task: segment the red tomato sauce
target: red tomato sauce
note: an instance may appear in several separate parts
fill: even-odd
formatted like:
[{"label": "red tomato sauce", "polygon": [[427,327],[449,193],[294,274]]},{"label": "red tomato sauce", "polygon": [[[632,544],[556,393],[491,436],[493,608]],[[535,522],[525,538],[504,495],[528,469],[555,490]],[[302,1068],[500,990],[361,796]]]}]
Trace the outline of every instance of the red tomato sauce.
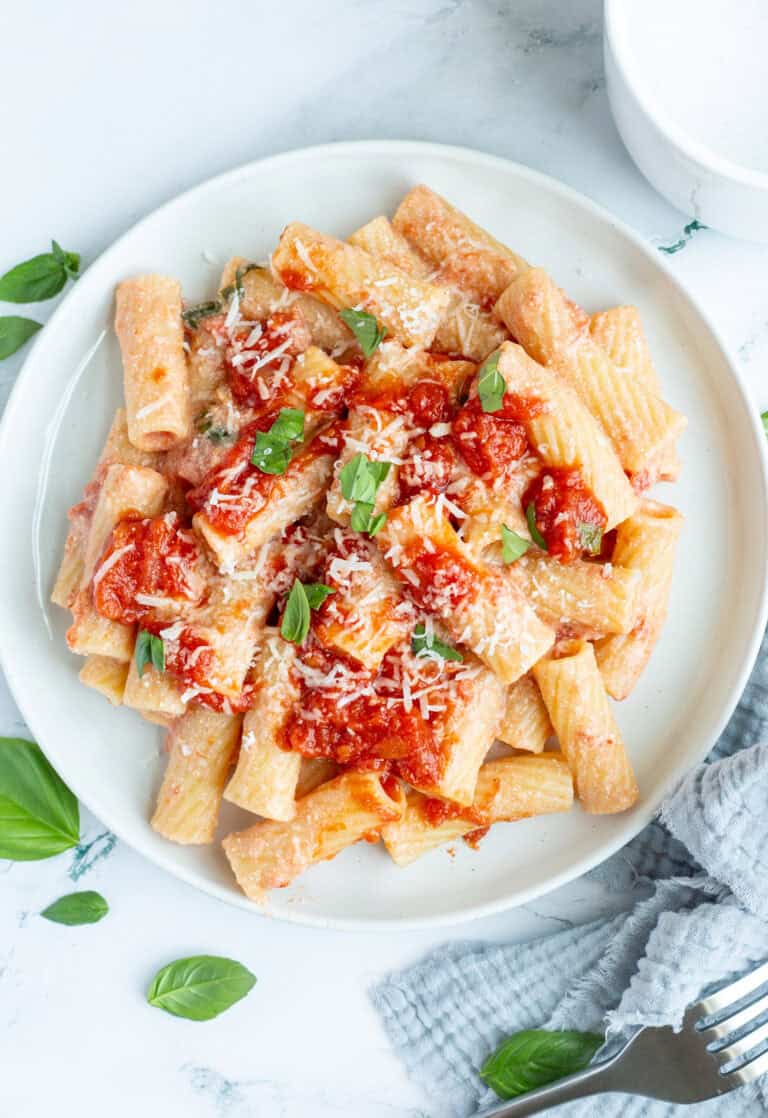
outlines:
[{"label": "red tomato sauce", "polygon": [[[439,779],[443,763],[435,728],[415,704],[407,712],[402,701],[402,692],[390,690],[380,694],[372,689],[371,694],[359,695],[342,707],[343,692],[329,692],[310,686],[299,674],[300,696],[282,731],[284,748],[296,750],[305,756],[330,758],[345,768],[376,770],[386,774],[396,774],[413,783],[430,784]],[[327,674],[336,665],[343,665],[357,674],[356,685],[360,690],[373,684],[375,675],[364,671],[345,658],[315,645],[303,654],[304,663]],[[392,653],[382,663],[382,672],[387,674],[392,663]]]},{"label": "red tomato sauce", "polygon": [[517,419],[506,415],[505,411],[490,413],[483,412],[479,398],[474,398],[461,408],[454,419],[452,432],[454,444],[468,466],[475,474],[493,481],[506,475],[515,468],[528,449],[528,441],[524,425]]},{"label": "red tomato sauce", "polygon": [[[96,569],[93,582],[93,599],[95,608],[101,615],[124,624],[133,624],[153,608],[136,602],[136,595],[141,594],[199,602],[205,588],[194,568],[200,556],[197,543],[189,530],[184,530],[176,513],[170,513],[160,517],[144,519],[124,519],[116,525]],[[129,548],[102,574],[105,565],[121,548]]]},{"label": "red tomato sauce", "polygon": [[308,275],[291,268],[287,267],[280,269],[276,269],[284,285],[291,290],[302,291],[312,291],[316,285]]},{"label": "red tomato sauce", "polygon": [[[178,677],[190,687],[210,687],[209,681],[214,662],[214,650],[190,627],[184,628],[175,640],[164,640],[165,662],[165,671]],[[158,636],[168,626],[169,622],[146,617],[142,622],[142,627]],[[213,695],[198,695],[197,700],[214,699]]]},{"label": "red tomato sauce", "polygon": [[477,570],[460,556],[443,549],[434,551],[418,550],[412,545],[406,549],[406,557],[401,565],[414,571],[419,581],[418,586],[408,581],[405,585],[410,595],[423,609],[441,615],[452,612],[471,598],[478,575]]},{"label": "red tomato sauce", "polygon": [[272,411],[243,427],[237,440],[217,466],[209,472],[198,486],[188,491],[186,495],[187,503],[194,512],[205,508],[205,517],[216,530],[226,535],[238,535],[254,515],[264,507],[275,482],[275,477],[261,472],[250,462],[257,432],[269,430],[279,412]]},{"label": "red tomato sauce", "polygon": [[428,427],[435,423],[449,420],[453,410],[451,396],[446,385],[426,374],[410,386],[404,384],[401,378],[393,373],[382,382],[382,378],[378,378],[375,386],[367,386],[364,378],[349,400],[352,406],[358,404],[396,413],[411,412],[416,425]]},{"label": "red tomato sauce", "polygon": [[339,366],[342,376],[336,383],[328,384],[319,383],[307,393],[307,402],[314,410],[336,413],[340,412],[354,395],[356,391],[362,376],[362,364],[352,360]]},{"label": "red tomato sauce", "polygon": [[582,554],[584,547],[579,536],[579,525],[593,526],[603,531],[607,523],[607,516],[602,505],[586,485],[578,469],[549,467],[534,479],[523,495],[523,507],[526,511],[530,503],[534,503],[536,527],[546,541],[548,553],[565,562],[572,560]]},{"label": "red tomato sauce", "polygon": [[[296,357],[311,345],[311,334],[300,311],[293,309],[275,312],[264,322],[259,336],[250,340],[257,331],[252,324],[237,328],[234,337],[226,336],[228,340],[226,362],[228,382],[234,399],[238,404],[255,407],[262,406],[279,392],[286,392],[290,387],[290,370]],[[276,357],[268,361],[268,355],[274,352]]]},{"label": "red tomato sauce", "polygon": [[446,386],[438,382],[424,379],[416,382],[409,390],[407,394],[408,408],[411,412],[417,424],[428,427],[437,422],[444,422],[450,419],[452,412],[452,406],[450,396]]},{"label": "red tomato sauce", "polygon": [[396,503],[400,505],[406,503],[419,493],[437,494],[445,491],[453,478],[456,462],[456,453],[450,441],[446,439],[437,439],[428,435],[419,437],[412,443],[409,456],[400,468],[398,476],[399,489]]}]

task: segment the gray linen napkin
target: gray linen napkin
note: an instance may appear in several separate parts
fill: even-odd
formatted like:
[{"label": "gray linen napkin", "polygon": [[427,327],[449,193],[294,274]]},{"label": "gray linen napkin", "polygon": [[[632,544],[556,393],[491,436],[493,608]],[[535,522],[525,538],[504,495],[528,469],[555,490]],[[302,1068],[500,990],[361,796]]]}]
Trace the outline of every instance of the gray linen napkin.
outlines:
[{"label": "gray linen napkin", "polygon": [[[707,986],[746,969],[768,956],[768,744],[756,744],[768,736],[768,635],[737,710],[706,763],[693,770],[661,807],[660,818],[594,873],[611,885],[622,888],[641,881],[654,889],[629,912],[530,942],[511,946],[453,945],[438,949],[423,962],[388,978],[371,991],[393,1046],[414,1079],[421,1083],[430,1099],[429,1118],[467,1115],[498,1101],[477,1076],[479,1067],[505,1036],[519,1029],[541,1027],[602,1031],[615,1038],[638,1024],[679,1026],[685,1007]],[[683,1118],[691,1109],[613,1094],[568,1104],[556,1112],[567,1118]],[[697,1115],[751,1118],[768,1114],[768,1078],[694,1109]]]}]

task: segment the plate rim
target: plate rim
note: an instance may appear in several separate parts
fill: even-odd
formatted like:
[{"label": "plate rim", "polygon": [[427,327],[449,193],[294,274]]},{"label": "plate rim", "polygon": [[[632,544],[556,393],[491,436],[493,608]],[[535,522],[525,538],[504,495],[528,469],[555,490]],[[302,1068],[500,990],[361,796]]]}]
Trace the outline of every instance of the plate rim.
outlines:
[{"label": "plate rim", "polygon": [[[542,882],[486,902],[437,914],[386,919],[330,916],[302,912],[299,905],[274,909],[254,902],[216,882],[200,881],[195,871],[176,864],[171,855],[147,848],[141,836],[126,837],[122,828],[115,828],[78,790],[79,780],[71,781],[61,768],[57,748],[50,751],[38,742],[79,800],[131,849],[183,883],[218,900],[257,915],[304,926],[345,931],[401,931],[454,926],[520,907],[565,885],[597,867],[639,834],[657,813],[662,802],[683,777],[705,758],[729,722],[754,666],[768,618],[768,578],[762,584],[757,616],[740,669],[708,739],[682,774],[672,772],[637,806],[612,838],[601,845],[599,853],[584,856]],[[366,154],[401,158],[418,155],[449,159],[476,167],[485,165],[538,185],[586,211],[621,234],[657,268],[708,331],[725,364],[746,413],[758,453],[764,513],[762,519],[762,564],[768,571],[768,448],[757,409],[733,354],[711,318],[668,265],[632,227],[576,189],[547,174],[509,159],[469,147],[414,140],[371,139],[310,145],[269,154],[203,180],[157,206],[124,231],[87,267],[87,275],[98,277],[125,240],[166,211],[210,190],[290,160]],[[50,330],[67,312],[74,286],[58,305],[35,340],[19,370],[0,419],[0,457],[3,453],[28,367]],[[34,717],[20,700],[16,669],[0,624],[0,663],[13,699],[34,739],[39,741]]]}]

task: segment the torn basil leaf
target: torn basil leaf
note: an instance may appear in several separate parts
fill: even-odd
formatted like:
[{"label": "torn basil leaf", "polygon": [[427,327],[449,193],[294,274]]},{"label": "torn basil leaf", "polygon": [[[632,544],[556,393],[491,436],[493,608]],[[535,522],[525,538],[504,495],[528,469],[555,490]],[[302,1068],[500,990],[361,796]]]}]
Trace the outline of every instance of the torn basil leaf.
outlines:
[{"label": "torn basil leaf", "polygon": [[412,652],[417,656],[422,655],[426,652],[434,652],[445,660],[462,662],[464,658],[461,652],[437,638],[433,633],[428,635],[424,624],[420,623],[415,627],[412,638],[411,645]]},{"label": "torn basil leaf", "polygon": [[527,552],[531,546],[531,541],[520,535],[502,524],[501,528],[502,550],[502,559],[505,564],[510,564],[514,562]]},{"label": "torn basil leaf", "polygon": [[369,313],[351,308],[347,308],[339,311],[339,316],[353,332],[366,358],[371,357],[385,337],[387,332],[385,327],[381,326],[375,317]]},{"label": "torn basil leaf", "polygon": [[548,550],[547,544],[545,539],[539,530],[536,523],[536,507],[532,500],[526,508],[526,518],[531,537],[534,543],[544,551]]},{"label": "torn basil leaf", "polygon": [[506,389],[506,384],[503,377],[498,370],[498,365],[500,354],[497,350],[487,358],[479,370],[477,376],[477,386],[483,412],[492,413],[501,409]]},{"label": "torn basil leaf", "polygon": [[163,638],[143,629],[138,632],[135,647],[135,658],[139,679],[143,674],[144,668],[149,664],[158,672],[165,672],[165,652]]}]

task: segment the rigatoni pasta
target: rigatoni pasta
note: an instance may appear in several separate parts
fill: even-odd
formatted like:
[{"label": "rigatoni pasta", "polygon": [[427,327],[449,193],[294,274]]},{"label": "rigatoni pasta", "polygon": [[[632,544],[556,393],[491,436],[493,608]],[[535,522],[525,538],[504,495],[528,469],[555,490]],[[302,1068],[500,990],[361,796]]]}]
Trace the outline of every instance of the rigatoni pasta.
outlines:
[{"label": "rigatoni pasta", "polygon": [[117,289],[115,326],[122,355],[125,395],[83,499],[74,507],[52,600],[73,614],[66,641],[82,657],[81,682],[167,732],[168,760],[151,824],[161,836],[188,845],[215,841],[221,806],[247,814],[222,844],[235,880],[254,902],[356,842],[382,843],[399,867],[458,837],[475,848],[491,825],[568,810],[575,798],[592,814],[625,811],[639,792],[609,697],[626,697],[645,666],[664,623],[681,516],[639,494],[656,479],[677,476],[676,438],[685,421],[664,400],[636,307],[586,313],[555,287],[554,281],[426,186],[415,186],[392,216],[378,215],[343,240],[294,221],[284,229],[269,261],[233,256],[206,302],[185,304],[178,281],[158,274],[128,278]]},{"label": "rigatoni pasta", "polygon": [[124,281],[117,288],[115,328],[122,352],[129,441],[138,449],[145,451],[166,451],[189,436],[190,430],[189,380],[183,343],[181,288],[178,281],[158,275],[147,275]]}]

